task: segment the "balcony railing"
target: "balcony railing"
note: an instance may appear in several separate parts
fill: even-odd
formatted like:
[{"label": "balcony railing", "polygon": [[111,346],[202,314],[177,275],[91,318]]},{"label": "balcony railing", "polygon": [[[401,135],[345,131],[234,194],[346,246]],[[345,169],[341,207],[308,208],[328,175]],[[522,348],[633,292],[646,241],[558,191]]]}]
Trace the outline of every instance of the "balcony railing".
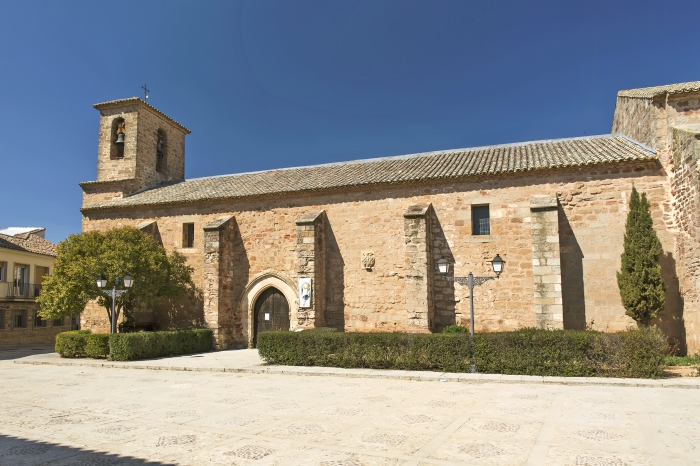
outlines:
[{"label": "balcony railing", "polygon": [[16,282],[0,282],[0,299],[4,298],[13,299],[33,299],[39,296],[42,286],[41,284],[35,284]]}]

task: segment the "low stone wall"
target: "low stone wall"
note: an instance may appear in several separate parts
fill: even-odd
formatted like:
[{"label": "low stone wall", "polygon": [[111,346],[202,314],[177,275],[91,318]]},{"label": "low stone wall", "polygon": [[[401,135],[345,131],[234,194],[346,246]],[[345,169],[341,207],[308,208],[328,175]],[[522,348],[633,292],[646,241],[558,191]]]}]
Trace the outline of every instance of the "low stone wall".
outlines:
[{"label": "low stone wall", "polygon": [[[70,318],[63,318],[63,325],[55,325],[53,320],[45,321],[45,326],[35,326],[35,314],[39,307],[37,303],[29,302],[11,302],[7,303],[0,303],[0,347],[36,344],[47,345],[54,345],[56,334],[70,330]],[[26,326],[19,328],[16,327],[14,317],[19,313],[26,314]]]}]

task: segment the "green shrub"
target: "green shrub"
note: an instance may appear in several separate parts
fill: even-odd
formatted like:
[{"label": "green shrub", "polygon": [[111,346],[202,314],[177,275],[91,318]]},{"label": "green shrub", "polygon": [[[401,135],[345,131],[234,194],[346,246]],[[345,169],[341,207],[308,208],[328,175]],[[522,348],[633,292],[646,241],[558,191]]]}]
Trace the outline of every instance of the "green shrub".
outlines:
[{"label": "green shrub", "polygon": [[470,331],[467,327],[459,325],[454,324],[448,326],[444,328],[443,333],[470,333]]},{"label": "green shrub", "polygon": [[120,361],[127,361],[196,353],[211,351],[213,332],[209,329],[190,329],[184,330],[149,332],[123,333],[110,335],[109,343],[110,351],[109,355],[111,360]]},{"label": "green shrub", "polygon": [[86,356],[92,358],[104,358],[108,357],[110,352],[109,341],[110,334],[91,334],[87,336],[84,351]]},{"label": "green shrub", "polygon": [[665,366],[695,366],[700,365],[700,355],[696,355],[692,356],[667,356],[664,361]]},{"label": "green shrub", "polygon": [[75,331],[68,331],[57,334],[55,341],[55,351],[62,357],[67,358],[86,357],[85,348],[87,341],[87,336],[92,333],[88,330],[77,330]]},{"label": "green shrub", "polygon": [[591,361],[596,369],[596,375],[606,377],[656,378],[662,375],[664,367],[664,361],[669,352],[669,346],[663,333],[657,327],[630,330],[623,332],[610,334],[602,333],[598,334],[589,352]]},{"label": "green shrub", "polygon": [[597,333],[588,331],[523,329],[513,332],[491,333],[475,335],[475,361],[478,372],[523,375],[556,376],[594,376],[595,371],[587,356],[587,351]]},{"label": "green shrub", "polygon": [[[480,373],[552,376],[656,377],[662,374],[664,358],[668,353],[665,339],[659,329],[651,328],[611,334],[589,331],[524,329],[513,332],[475,334],[474,345],[475,365]],[[431,334],[328,332],[309,331],[299,332],[276,331],[260,333],[257,338],[258,353],[269,364],[334,367],[469,372],[471,354],[469,335],[464,333]]]},{"label": "green shrub", "polygon": [[463,371],[469,369],[469,338],[464,335],[386,333],[354,333],[306,331],[300,332],[275,331],[260,333],[257,338],[257,344],[260,355],[267,362],[271,364],[357,368],[451,371]]}]

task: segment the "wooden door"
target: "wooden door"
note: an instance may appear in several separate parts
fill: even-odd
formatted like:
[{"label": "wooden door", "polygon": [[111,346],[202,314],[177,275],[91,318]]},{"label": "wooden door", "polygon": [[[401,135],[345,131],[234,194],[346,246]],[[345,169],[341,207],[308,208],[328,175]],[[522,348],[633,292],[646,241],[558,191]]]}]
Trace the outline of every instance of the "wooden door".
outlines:
[{"label": "wooden door", "polygon": [[255,335],[254,344],[256,344],[258,334],[266,331],[277,330],[290,330],[290,325],[289,306],[285,296],[278,290],[272,287],[263,291],[256,301],[255,306]]}]

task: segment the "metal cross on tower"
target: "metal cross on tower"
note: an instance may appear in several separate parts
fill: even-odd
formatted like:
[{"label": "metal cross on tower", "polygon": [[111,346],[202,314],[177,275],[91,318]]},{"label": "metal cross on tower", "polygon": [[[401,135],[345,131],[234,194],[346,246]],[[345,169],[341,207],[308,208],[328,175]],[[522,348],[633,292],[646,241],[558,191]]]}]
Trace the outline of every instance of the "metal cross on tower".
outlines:
[{"label": "metal cross on tower", "polygon": [[144,100],[147,100],[148,98],[148,94],[150,91],[147,87],[147,86],[145,83],[144,85],[140,87],[144,90]]}]

